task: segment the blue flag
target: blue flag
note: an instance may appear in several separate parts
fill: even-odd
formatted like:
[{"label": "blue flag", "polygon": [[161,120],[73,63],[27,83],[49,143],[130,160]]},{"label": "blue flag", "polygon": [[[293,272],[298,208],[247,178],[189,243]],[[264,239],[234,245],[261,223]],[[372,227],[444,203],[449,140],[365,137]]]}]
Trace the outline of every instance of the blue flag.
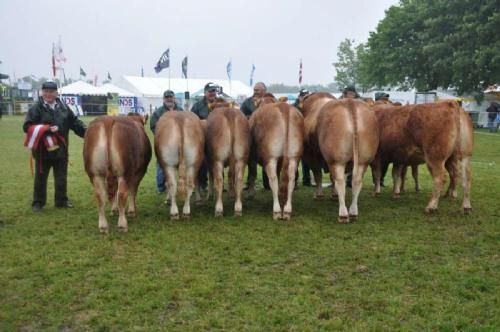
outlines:
[{"label": "blue flag", "polygon": [[231,80],[232,64],[231,60],[230,60],[227,65],[226,67],[227,73],[229,80]]},{"label": "blue flag", "polygon": [[182,73],[183,77],[187,79],[187,74],[188,76],[187,71],[188,62],[188,58],[187,56],[183,59],[182,64]]},{"label": "blue flag", "polygon": [[163,69],[168,68],[169,68],[170,59],[169,58],[169,49],[167,49],[162,55],[154,68],[156,73],[158,73],[162,71]]},{"label": "blue flag", "polygon": [[252,64],[252,67],[250,77],[249,85],[252,86],[253,86],[253,78],[255,70],[255,68],[256,68],[254,64]]}]

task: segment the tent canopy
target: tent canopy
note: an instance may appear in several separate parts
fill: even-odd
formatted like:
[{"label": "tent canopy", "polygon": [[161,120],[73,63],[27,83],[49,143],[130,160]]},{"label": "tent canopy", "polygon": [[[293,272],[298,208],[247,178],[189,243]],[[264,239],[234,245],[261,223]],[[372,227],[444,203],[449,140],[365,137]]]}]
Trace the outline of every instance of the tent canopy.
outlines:
[{"label": "tent canopy", "polygon": [[253,94],[253,89],[241,81],[235,80],[230,81],[228,80],[204,79],[193,79],[173,78],[157,77],[123,76],[118,86],[127,90],[134,92],[138,97],[155,98],[161,98],[165,90],[169,89],[177,93],[185,91],[189,91],[191,95],[203,89],[206,83],[212,82],[222,87],[224,93],[234,98],[241,96],[249,96]]},{"label": "tent canopy", "polygon": [[82,81],[79,81],[72,83],[63,87],[59,89],[59,94],[64,95],[106,95],[107,93],[102,92],[100,89],[92,85]]},{"label": "tent canopy", "polygon": [[135,94],[131,92],[124,89],[120,88],[113,84],[109,83],[108,83],[98,87],[99,90],[105,94],[112,93],[116,93],[121,97],[133,97],[136,95]]}]

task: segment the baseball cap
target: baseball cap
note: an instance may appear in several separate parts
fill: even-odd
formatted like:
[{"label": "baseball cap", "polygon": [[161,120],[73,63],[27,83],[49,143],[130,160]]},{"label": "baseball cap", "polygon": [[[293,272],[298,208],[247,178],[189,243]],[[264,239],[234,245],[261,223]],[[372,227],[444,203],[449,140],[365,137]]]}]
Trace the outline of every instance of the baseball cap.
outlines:
[{"label": "baseball cap", "polygon": [[163,97],[174,97],[175,95],[175,93],[171,90],[166,90],[163,95]]}]

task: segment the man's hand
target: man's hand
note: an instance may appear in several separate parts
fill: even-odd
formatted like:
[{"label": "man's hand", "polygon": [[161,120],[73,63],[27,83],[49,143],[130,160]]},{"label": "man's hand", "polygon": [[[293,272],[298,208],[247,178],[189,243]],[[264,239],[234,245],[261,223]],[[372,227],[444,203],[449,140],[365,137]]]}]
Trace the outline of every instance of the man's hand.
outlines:
[{"label": "man's hand", "polygon": [[58,131],[58,126],[56,125],[52,126],[51,125],[50,130],[53,134],[54,133]]}]

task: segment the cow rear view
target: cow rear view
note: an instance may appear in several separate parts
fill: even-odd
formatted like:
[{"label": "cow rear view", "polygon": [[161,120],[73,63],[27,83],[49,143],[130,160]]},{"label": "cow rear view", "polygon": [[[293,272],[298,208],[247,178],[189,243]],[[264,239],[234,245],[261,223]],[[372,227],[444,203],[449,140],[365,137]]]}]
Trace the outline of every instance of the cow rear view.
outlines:
[{"label": "cow rear view", "polygon": [[242,209],[241,194],[243,186],[243,177],[250,150],[250,131],[248,121],[242,112],[236,109],[224,105],[221,107],[217,107],[210,114],[207,119],[206,134],[206,141],[207,159],[211,175],[214,181],[217,197],[215,212],[215,216],[223,216],[223,210],[222,196],[223,188],[223,176],[224,166],[229,166],[229,181],[231,190],[234,190],[235,198],[235,205],[234,207],[235,215],[242,216]]},{"label": "cow rear view", "polygon": [[[273,196],[273,219],[290,219],[292,211],[292,198],[295,182],[295,176],[299,162],[303,153],[304,120],[301,114],[295,107],[282,102],[265,104],[259,107],[252,115],[250,119],[250,126],[252,141],[252,153],[250,165],[249,191],[253,192],[256,173],[255,163],[258,161],[264,167],[268,177]],[[281,169],[281,200],[283,204],[283,210],[281,209],[278,176]]]},{"label": "cow rear view", "polygon": [[104,233],[108,233],[108,225],[104,211],[107,195],[113,206],[111,210],[119,212],[118,225],[119,229],[126,232],[129,228],[125,214],[125,206],[129,197],[128,215],[133,217],[136,213],[136,196],[140,182],[145,174],[152,154],[150,142],[144,130],[144,123],[141,117],[134,116],[130,117],[116,117],[104,116],[97,118],[90,123],[85,136],[83,153],[85,169],[93,186],[99,212],[99,230]]},{"label": "cow rear view", "polygon": [[[194,189],[196,177],[204,157],[204,133],[201,122],[196,115],[190,112],[167,112],[160,119],[157,124],[155,134],[155,151],[157,159],[165,174],[169,192],[168,194],[171,201],[170,216],[173,219],[179,219],[179,213],[176,198],[178,187],[180,195],[184,198],[183,217],[190,218],[190,199]],[[178,168],[179,174],[179,180],[177,183],[176,173]]]}]

